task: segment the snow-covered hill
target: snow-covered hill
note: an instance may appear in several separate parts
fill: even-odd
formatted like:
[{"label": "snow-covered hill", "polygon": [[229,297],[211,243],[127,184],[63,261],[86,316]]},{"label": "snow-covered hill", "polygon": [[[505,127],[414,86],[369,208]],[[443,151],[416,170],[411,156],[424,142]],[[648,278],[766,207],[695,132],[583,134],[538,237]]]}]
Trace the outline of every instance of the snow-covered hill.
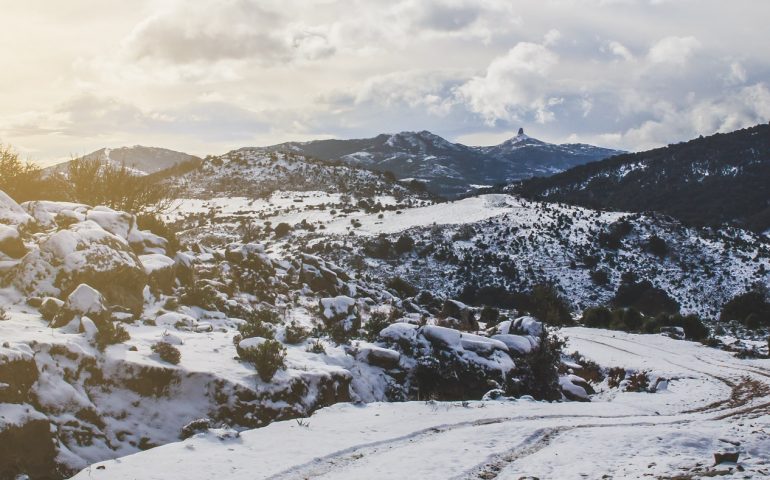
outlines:
[{"label": "snow-covered hill", "polygon": [[622,152],[581,144],[551,144],[526,136],[521,129],[517,136],[497,146],[485,147],[473,147],[450,142],[428,131],[382,134],[374,138],[350,140],[325,140],[306,142],[291,142],[263,148],[263,151],[290,151],[330,161],[340,161],[345,163],[393,173],[398,179],[416,179],[426,184],[431,191],[449,197],[465,194],[479,186],[491,186],[531,177],[549,175],[566,170],[571,167],[609,157]]},{"label": "snow-covered hill", "polygon": [[418,186],[416,188],[408,183],[397,182],[390,176],[362,168],[343,165],[332,165],[300,154],[265,152],[260,149],[244,148],[216,157],[209,157],[195,170],[175,179],[176,183],[184,188],[188,195],[198,198],[227,197],[248,197],[252,199],[268,197],[276,190],[307,191],[321,191],[331,193],[342,193],[360,198],[369,198],[379,195],[388,195],[400,198],[411,198],[430,199],[430,195]]},{"label": "snow-covered hill", "polygon": [[[384,281],[393,277],[403,278],[415,286],[453,296],[492,286],[510,293],[526,291],[536,284],[554,283],[579,313],[588,306],[609,304],[623,283],[648,281],[676,301],[682,310],[715,319],[724,303],[755,284],[770,284],[770,245],[763,237],[736,229],[713,230],[689,228],[666,216],[594,211],[578,207],[533,201],[506,194],[491,194],[444,203],[383,208],[371,211],[358,205],[356,201],[316,192],[303,193],[279,192],[265,202],[234,198],[211,199],[207,202],[185,199],[168,219],[176,220],[190,241],[217,238],[223,243],[239,238],[238,227],[247,220],[258,226],[286,223],[293,228],[289,236],[275,241],[275,247],[292,251],[320,252],[332,261],[360,270]],[[405,234],[415,243],[408,251],[397,253],[391,248]],[[395,205],[395,199],[381,196],[380,205]],[[651,251],[650,243],[658,241],[666,251]]]}]

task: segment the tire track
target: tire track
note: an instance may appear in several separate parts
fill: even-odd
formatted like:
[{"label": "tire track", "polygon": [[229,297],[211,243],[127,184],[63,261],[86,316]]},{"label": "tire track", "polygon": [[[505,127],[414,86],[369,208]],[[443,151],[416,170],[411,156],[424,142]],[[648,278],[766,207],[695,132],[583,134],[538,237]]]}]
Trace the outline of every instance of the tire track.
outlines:
[{"label": "tire track", "polygon": [[[602,416],[592,415],[535,415],[524,417],[502,417],[461,422],[430,427],[397,437],[352,446],[292,467],[269,477],[273,480],[308,479],[326,475],[357,464],[362,460],[371,456],[383,454],[412,444],[417,445],[439,435],[463,429],[471,429],[510,422],[524,422],[541,420],[590,418],[595,420],[608,419],[656,417],[656,421],[617,422],[564,425],[536,429],[525,440],[502,452],[491,455],[483,462],[456,477],[457,480],[477,479],[488,480],[496,478],[507,467],[546,448],[563,433],[579,429],[593,428],[632,427],[685,424],[700,421],[714,421],[760,413],[770,409],[770,402],[752,406],[745,406],[760,396],[757,392],[760,385],[767,389],[766,384],[744,377],[738,382],[704,371],[679,364],[668,358],[662,359],[669,364],[704,376],[723,383],[731,389],[730,397],[696,409],[684,411],[665,416],[722,413],[718,416],[707,418],[683,418],[667,421],[655,414]],[[576,339],[596,344],[638,357],[645,358],[642,354],[600,341],[573,335]],[[717,368],[725,368],[770,377],[766,375],[727,364],[723,365],[714,364],[695,356],[698,360]],[[651,348],[675,357],[680,355],[661,348],[638,344],[628,340],[603,336],[646,348]]]}]

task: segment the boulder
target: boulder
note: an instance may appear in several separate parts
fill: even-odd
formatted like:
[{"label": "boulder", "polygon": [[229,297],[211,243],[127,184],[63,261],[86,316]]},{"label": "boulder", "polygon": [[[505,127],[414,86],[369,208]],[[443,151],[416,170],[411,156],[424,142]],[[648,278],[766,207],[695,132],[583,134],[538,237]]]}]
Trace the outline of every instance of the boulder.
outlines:
[{"label": "boulder", "polygon": [[27,252],[27,250],[16,227],[12,227],[0,224],[0,254],[4,255],[13,259],[21,259]]},{"label": "boulder", "polygon": [[38,247],[24,257],[13,273],[13,281],[18,288],[28,295],[63,297],[69,295],[79,284],[87,284],[98,288],[110,303],[127,307],[136,313],[140,313],[143,303],[143,290],[146,284],[147,276],[139,259],[131,250],[126,240],[106,231],[93,221],[87,221],[73,224],[68,229],[59,231],[45,238]]},{"label": "boulder", "polygon": [[380,347],[368,344],[359,347],[357,355],[358,359],[371,365],[385,369],[393,369],[399,367],[400,353],[394,350]]},{"label": "boulder", "polygon": [[588,382],[580,377],[573,374],[570,374],[559,377],[559,385],[564,396],[569,400],[576,401],[589,402],[590,398],[589,395],[595,393],[593,389]]},{"label": "boulder", "polygon": [[23,209],[44,229],[61,228],[66,228],[70,225],[86,220],[86,213],[91,207],[83,204],[64,202],[40,201],[30,201],[22,204]]},{"label": "boulder", "polygon": [[190,255],[181,252],[176,254],[174,259],[175,263],[175,268],[177,277],[181,284],[185,286],[190,286],[194,285],[195,281],[194,258]]},{"label": "boulder", "polygon": [[0,191],[0,224],[11,225],[25,225],[32,222],[32,218],[22,207],[3,191]]},{"label": "boulder", "polygon": [[502,342],[508,347],[508,351],[513,355],[520,356],[525,356],[531,353],[537,346],[532,337],[526,336],[506,334],[499,334],[492,337],[494,339]]},{"label": "boulder", "polygon": [[446,318],[453,318],[458,321],[457,328],[464,331],[477,331],[479,328],[474,309],[463,303],[455,300],[446,300],[443,305],[442,310],[439,316]]},{"label": "boulder", "polygon": [[32,353],[28,351],[17,350],[13,348],[0,347],[0,403],[23,403],[29,401],[29,392],[32,387],[38,378],[38,369]]},{"label": "boulder", "polygon": [[54,297],[47,297],[43,298],[42,303],[39,310],[43,319],[49,322],[53,320],[60,311],[64,304],[64,301]]},{"label": "boulder", "polygon": [[322,298],[319,302],[320,309],[326,325],[335,341],[341,341],[348,337],[351,333],[356,331],[361,328],[361,321],[356,302],[353,298],[346,296],[338,296],[330,298]]},{"label": "boulder", "polygon": [[174,312],[173,312],[163,314],[156,318],[155,322],[157,326],[161,326],[169,328],[182,328],[191,329],[196,327],[198,323],[196,319],[188,315]]},{"label": "boulder", "polygon": [[168,295],[172,293],[175,285],[176,275],[176,263],[173,259],[161,254],[151,254],[138,256],[148,277],[148,284],[152,290],[161,292]]},{"label": "boulder", "polygon": [[52,323],[51,327],[61,327],[68,324],[73,318],[78,317],[89,316],[100,321],[106,320],[109,316],[109,312],[105,304],[105,298],[101,293],[92,287],[86,284],[80,284],[67,298],[60,310],[56,315]]}]

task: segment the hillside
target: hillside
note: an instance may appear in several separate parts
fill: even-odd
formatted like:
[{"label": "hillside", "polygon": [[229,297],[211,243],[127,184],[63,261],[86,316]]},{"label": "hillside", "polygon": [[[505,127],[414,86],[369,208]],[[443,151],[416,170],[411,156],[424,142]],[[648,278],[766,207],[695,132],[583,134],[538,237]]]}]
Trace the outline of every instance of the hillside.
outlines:
[{"label": "hillside", "polygon": [[518,135],[496,146],[474,147],[450,142],[439,136],[427,131],[379,135],[373,138],[348,140],[323,140],[307,142],[290,142],[263,148],[262,151],[295,152],[324,160],[362,166],[375,170],[392,172],[398,179],[416,179],[426,184],[430,191],[448,197],[458,196],[472,191],[481,186],[490,186],[536,176],[550,175],[578,165],[609,157],[621,152],[582,144],[552,144],[528,137],[521,128]]},{"label": "hillside", "polygon": [[770,125],[761,125],[725,134],[718,134],[645,152],[620,155],[594,163],[580,166],[548,178],[536,178],[525,182],[515,189],[526,197],[573,204],[593,208],[635,212],[654,211],[672,216],[688,224],[712,226],[728,223],[760,232],[770,230],[770,131]]},{"label": "hillside", "polygon": [[260,149],[244,148],[216,157],[207,157],[198,168],[173,179],[180,186],[184,187],[188,196],[195,198],[233,197],[265,198],[279,190],[306,191],[319,191],[352,195],[358,198],[370,198],[377,195],[392,195],[400,198],[411,197],[428,199],[432,197],[420,183],[398,182],[391,176],[356,166],[332,165],[304,155],[288,152],[280,153],[272,152],[266,153]]}]

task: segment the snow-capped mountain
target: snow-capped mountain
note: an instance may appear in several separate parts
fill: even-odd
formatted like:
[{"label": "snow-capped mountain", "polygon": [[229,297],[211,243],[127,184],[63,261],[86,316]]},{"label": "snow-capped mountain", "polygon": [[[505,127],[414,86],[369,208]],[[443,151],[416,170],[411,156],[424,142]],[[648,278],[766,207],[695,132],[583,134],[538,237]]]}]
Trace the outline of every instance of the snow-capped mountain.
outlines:
[{"label": "snow-capped mountain", "polygon": [[549,178],[538,178],[525,182],[518,191],[529,197],[570,203],[587,207],[635,212],[656,211],[670,215],[690,224],[711,226],[730,223],[762,233],[770,228],[770,125],[762,124],[751,128],[705,137],[644,152],[621,155],[595,163],[580,166]]},{"label": "snow-capped mountain", "polygon": [[[155,173],[190,162],[199,160],[198,157],[185,153],[163,148],[135,145],[137,146],[114,148],[102,148],[82,157],[90,160],[96,158],[113,164],[124,165],[135,170],[137,174],[146,175]],[[48,168],[47,172],[60,172],[65,170],[69,162],[65,162]]]},{"label": "snow-capped mountain", "polygon": [[341,140],[323,140],[307,142],[290,142],[263,148],[267,151],[291,151],[325,160],[362,166],[376,170],[392,172],[398,179],[416,179],[426,184],[429,190],[435,193],[450,197],[461,195],[473,190],[480,185],[495,185],[531,177],[554,174],[575,166],[609,157],[622,152],[583,144],[551,144],[529,137],[520,129],[518,135],[496,146],[476,147],[451,142],[428,131],[383,134],[367,139]]}]

